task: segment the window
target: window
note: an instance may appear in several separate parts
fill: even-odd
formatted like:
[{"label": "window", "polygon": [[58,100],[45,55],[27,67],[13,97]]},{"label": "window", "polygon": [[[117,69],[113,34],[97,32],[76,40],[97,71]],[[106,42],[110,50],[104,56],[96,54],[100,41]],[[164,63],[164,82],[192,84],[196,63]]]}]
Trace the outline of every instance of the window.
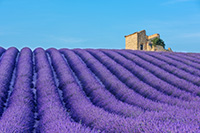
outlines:
[{"label": "window", "polygon": [[143,44],[140,44],[140,50],[143,50]]},{"label": "window", "polygon": [[152,49],[152,43],[149,43],[149,45]]}]

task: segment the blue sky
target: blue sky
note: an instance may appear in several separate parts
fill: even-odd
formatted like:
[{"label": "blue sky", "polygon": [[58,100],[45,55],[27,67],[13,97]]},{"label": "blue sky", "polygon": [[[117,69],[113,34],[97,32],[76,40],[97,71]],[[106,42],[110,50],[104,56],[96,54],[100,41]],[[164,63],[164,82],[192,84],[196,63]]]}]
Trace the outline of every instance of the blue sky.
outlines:
[{"label": "blue sky", "polygon": [[0,0],[0,46],[6,48],[14,46],[20,49],[24,47],[29,47],[33,49],[37,47],[42,47],[46,49],[51,47],[60,48],[96,48],[119,49],[125,49],[125,40],[124,36],[132,33],[138,31],[145,29],[148,35],[159,33],[166,44],[166,48],[171,47],[173,51],[196,52],[200,52],[200,0],[128,0],[70,0]]}]

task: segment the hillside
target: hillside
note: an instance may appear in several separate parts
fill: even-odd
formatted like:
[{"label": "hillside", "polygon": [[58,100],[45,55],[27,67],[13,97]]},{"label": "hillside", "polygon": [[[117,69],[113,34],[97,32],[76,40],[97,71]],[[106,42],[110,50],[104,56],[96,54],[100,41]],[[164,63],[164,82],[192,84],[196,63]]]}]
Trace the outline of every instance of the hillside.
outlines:
[{"label": "hillside", "polygon": [[88,132],[167,132],[200,132],[200,54],[195,53],[157,52],[151,52],[127,50],[89,49],[62,49],[58,50],[53,48],[46,50],[39,48],[32,51],[28,48],[24,48],[20,51],[13,47],[6,49],[0,48],[0,132],[12,133],[13,132],[43,132],[48,133],[59,132],[69,132],[73,133]]}]

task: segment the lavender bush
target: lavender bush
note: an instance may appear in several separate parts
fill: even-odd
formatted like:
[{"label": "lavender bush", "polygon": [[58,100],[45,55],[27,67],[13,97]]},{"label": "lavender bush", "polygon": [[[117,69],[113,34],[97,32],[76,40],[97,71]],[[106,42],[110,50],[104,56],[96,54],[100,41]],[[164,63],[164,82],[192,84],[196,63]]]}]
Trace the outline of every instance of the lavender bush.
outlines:
[{"label": "lavender bush", "polygon": [[72,121],[71,120],[64,107],[61,102],[61,100],[59,96],[58,91],[56,87],[51,68],[49,63],[50,63],[45,52],[42,48],[38,48],[34,51],[35,57],[36,66],[37,74],[37,80],[36,84],[37,94],[38,114],[39,118],[39,125],[37,129],[38,132],[42,132],[46,133],[47,132],[52,133],[56,132],[61,133],[59,132],[68,133],[92,132],[89,128],[84,127],[79,124]]},{"label": "lavender bush", "polygon": [[52,48],[45,50],[39,47],[32,52],[29,48],[24,48],[19,52],[16,48],[12,47],[7,49],[0,47],[0,132],[7,133],[20,132],[34,133],[38,132],[51,133],[57,132],[78,133],[87,133],[106,132],[110,133],[131,132],[161,132],[165,133],[172,132],[200,132],[200,103],[200,77],[199,64],[200,54],[187,53],[149,52],[142,51],[97,49],[76,49],[72,50],[68,49],[61,49],[59,50]]},{"label": "lavender bush", "polygon": [[29,48],[25,48],[21,50],[18,61],[17,66],[16,80],[15,81],[14,88],[10,97],[9,96],[9,101],[7,107],[0,120],[0,132],[10,133],[13,132],[29,132],[33,131],[34,119],[34,105],[33,98],[34,100],[33,94],[31,89],[32,77],[32,52]]}]

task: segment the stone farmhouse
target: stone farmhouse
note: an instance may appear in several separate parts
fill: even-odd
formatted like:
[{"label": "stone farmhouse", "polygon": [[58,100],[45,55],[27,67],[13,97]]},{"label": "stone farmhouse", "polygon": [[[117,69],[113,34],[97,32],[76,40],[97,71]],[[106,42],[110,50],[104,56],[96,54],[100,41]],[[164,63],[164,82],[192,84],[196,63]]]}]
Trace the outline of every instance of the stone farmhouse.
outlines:
[{"label": "stone farmhouse", "polygon": [[160,38],[160,35],[159,34],[155,34],[148,36],[146,35],[146,31],[144,30],[130,34],[125,36],[125,41],[126,45],[125,49],[139,50],[152,51],[172,51],[171,48],[168,48],[168,50],[164,49],[162,46],[156,45],[158,46],[153,46],[151,40],[157,37],[158,38]]}]

